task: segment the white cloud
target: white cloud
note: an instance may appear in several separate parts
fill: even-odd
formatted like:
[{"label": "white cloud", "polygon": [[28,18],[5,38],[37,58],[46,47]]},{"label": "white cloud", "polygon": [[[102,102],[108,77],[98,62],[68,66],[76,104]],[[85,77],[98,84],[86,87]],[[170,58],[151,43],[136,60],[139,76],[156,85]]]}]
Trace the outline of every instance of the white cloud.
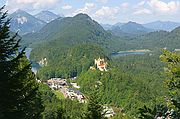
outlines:
[{"label": "white cloud", "polygon": [[62,1],[60,0],[8,0],[6,1],[7,7],[10,11],[13,11],[17,9],[29,10],[33,10],[46,9],[52,9],[56,6]]},{"label": "white cloud", "polygon": [[120,5],[122,8],[128,8],[129,7],[129,3],[127,2],[125,2]]},{"label": "white cloud", "polygon": [[34,0],[17,0],[18,5],[20,3],[21,4],[25,4],[34,3],[36,1]]},{"label": "white cloud", "polygon": [[140,2],[135,5],[134,6],[132,10],[133,10],[132,13],[134,15],[148,15],[152,14],[152,13],[151,9],[147,8],[146,4],[147,6],[147,1],[144,1],[144,0]]},{"label": "white cloud", "polygon": [[148,9],[145,8],[137,10],[132,14],[136,15],[140,15],[151,14],[153,13]]},{"label": "white cloud", "polygon": [[119,11],[119,7],[107,7],[103,6],[101,9],[97,10],[93,16],[94,18],[101,19],[102,19],[114,20],[118,17],[116,16]]},{"label": "white cloud", "polygon": [[104,3],[104,4],[108,2],[108,0],[96,0],[99,2]]},{"label": "white cloud", "polygon": [[84,7],[82,8],[77,9],[73,14],[74,15],[81,13],[90,14],[91,11],[93,11],[91,10],[95,8],[95,4],[93,3],[86,3]]},{"label": "white cloud", "polygon": [[180,2],[178,1],[171,1],[167,3],[160,0],[149,0],[148,4],[149,4],[150,7],[154,10],[161,12],[161,13],[174,12],[178,11],[179,8],[180,10]]},{"label": "white cloud", "polygon": [[62,8],[62,9],[66,9],[67,10],[72,8],[72,6],[68,4],[65,4]]},{"label": "white cloud", "polygon": [[146,1],[142,1],[140,2],[136,5],[141,6],[145,5]]}]

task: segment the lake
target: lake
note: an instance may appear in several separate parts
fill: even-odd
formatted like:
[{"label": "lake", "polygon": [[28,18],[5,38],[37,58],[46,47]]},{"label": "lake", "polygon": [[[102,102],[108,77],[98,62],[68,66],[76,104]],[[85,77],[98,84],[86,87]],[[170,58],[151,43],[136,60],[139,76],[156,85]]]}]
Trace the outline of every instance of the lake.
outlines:
[{"label": "lake", "polygon": [[111,56],[114,57],[121,57],[131,55],[143,55],[147,53],[148,52],[131,52],[123,51],[125,52],[120,52],[112,53]]},{"label": "lake", "polygon": [[[32,71],[36,74],[38,69],[41,67],[38,65],[39,64],[31,61],[32,65]],[[26,56],[30,61],[30,54],[32,50],[32,48],[26,48],[25,53],[26,51]]]}]

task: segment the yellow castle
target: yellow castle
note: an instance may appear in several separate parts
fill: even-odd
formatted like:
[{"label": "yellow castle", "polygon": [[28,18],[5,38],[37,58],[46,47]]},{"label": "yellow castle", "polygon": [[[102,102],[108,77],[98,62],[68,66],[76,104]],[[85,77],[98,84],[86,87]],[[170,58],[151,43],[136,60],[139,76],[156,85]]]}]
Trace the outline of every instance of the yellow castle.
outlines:
[{"label": "yellow castle", "polygon": [[97,58],[99,59],[95,59],[95,64],[98,70],[99,69],[101,71],[107,71],[107,62],[105,62],[105,59]]}]

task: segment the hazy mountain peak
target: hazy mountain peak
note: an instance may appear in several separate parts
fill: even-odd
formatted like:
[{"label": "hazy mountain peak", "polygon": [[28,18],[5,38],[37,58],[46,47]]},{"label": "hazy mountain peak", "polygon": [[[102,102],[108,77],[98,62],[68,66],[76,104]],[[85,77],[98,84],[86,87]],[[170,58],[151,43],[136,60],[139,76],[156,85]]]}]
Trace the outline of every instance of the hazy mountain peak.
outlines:
[{"label": "hazy mountain peak", "polygon": [[41,11],[41,12],[35,15],[35,17],[47,23],[48,23],[59,17],[61,17],[52,12],[48,11]]},{"label": "hazy mountain peak", "polygon": [[127,36],[132,35],[132,36],[136,35],[140,35],[153,31],[150,29],[146,28],[142,25],[132,21],[129,21],[128,23],[117,25],[117,24],[112,27],[112,33],[117,36],[123,36],[123,35]]},{"label": "hazy mountain peak", "polygon": [[129,21],[129,22],[121,26],[122,29],[132,29],[143,30],[143,31],[147,28],[143,27],[144,26],[135,22]]},{"label": "hazy mountain peak", "polygon": [[99,24],[106,30],[111,30],[112,25],[108,24]]},{"label": "hazy mountain peak", "polygon": [[18,17],[28,15],[29,17],[30,14],[25,11],[21,9],[17,9],[17,10],[10,15],[10,16],[14,16]]},{"label": "hazy mountain peak", "polygon": [[17,9],[14,13],[25,13],[25,11],[21,9]]},{"label": "hazy mountain peak", "polygon": [[132,21],[130,21],[127,23],[123,25],[138,25],[144,27],[140,24]]},{"label": "hazy mountain peak", "polygon": [[36,18],[30,14],[20,9],[17,10],[9,16],[11,17],[9,18],[12,18],[11,23],[11,29],[14,33],[15,32],[19,30],[20,35],[21,34],[24,34],[32,32],[36,32],[37,31],[45,25],[45,22],[42,21]]}]

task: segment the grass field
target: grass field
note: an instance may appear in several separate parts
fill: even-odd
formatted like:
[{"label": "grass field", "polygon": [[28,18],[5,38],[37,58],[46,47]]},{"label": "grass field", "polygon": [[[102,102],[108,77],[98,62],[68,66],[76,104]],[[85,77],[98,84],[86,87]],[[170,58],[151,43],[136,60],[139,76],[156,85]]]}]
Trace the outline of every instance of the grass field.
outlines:
[{"label": "grass field", "polygon": [[53,90],[54,94],[56,95],[58,99],[65,99],[64,95],[59,91],[57,90],[58,91]]}]

